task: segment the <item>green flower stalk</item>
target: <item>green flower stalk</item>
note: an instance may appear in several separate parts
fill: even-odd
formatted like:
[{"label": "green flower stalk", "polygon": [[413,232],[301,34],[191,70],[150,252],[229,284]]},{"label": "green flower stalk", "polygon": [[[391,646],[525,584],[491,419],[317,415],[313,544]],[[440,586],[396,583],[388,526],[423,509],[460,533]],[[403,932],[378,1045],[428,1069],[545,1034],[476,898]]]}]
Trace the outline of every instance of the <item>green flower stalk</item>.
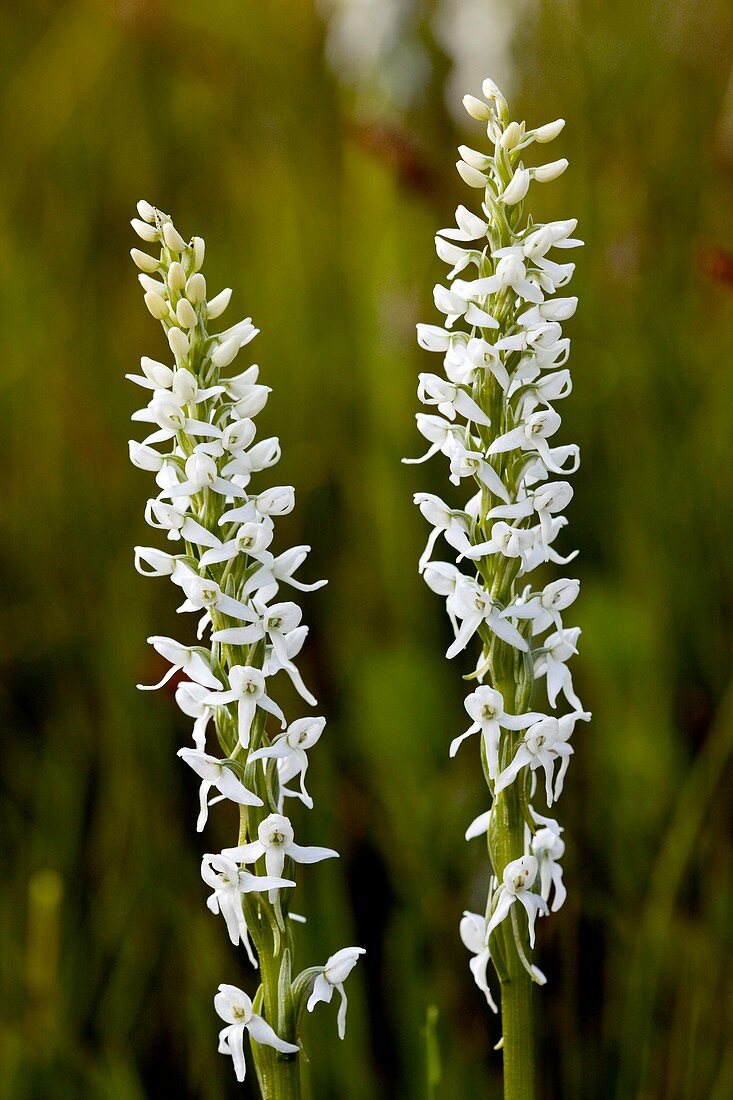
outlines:
[{"label": "green flower stalk", "polygon": [[[458,509],[431,494],[417,493],[414,501],[433,528],[418,567],[430,588],[444,598],[455,637],[446,654],[451,659],[476,646],[476,668],[465,677],[476,684],[464,702],[471,724],[450,746],[451,757],[466,739],[475,739],[491,806],[468,827],[467,839],[486,836],[490,866],[490,885],[484,914],[465,912],[459,930],[472,956],[470,968],[491,1009],[498,1011],[486,972],[492,961],[501,991],[505,1093],[506,1100],[529,1100],[535,1095],[531,1015],[532,987],[546,980],[532,960],[536,919],[560,908],[566,895],[560,862],[564,849],[561,826],[536,806],[543,794],[548,809],[560,796],[572,748],[570,741],[576,722],[589,720],[574,690],[567,662],[577,650],[579,629],[565,627],[561,617],[579,595],[578,581],[564,578],[540,586],[528,576],[547,563],[566,565],[576,554],[560,557],[553,544],[568,521],[562,514],[574,492],[565,477],[579,467],[578,446],[554,442],[562,421],[554,405],[570,394],[569,345],[560,324],[574,314],[578,299],[557,295],[571,279],[575,265],[550,259],[551,250],[575,248],[575,220],[535,224],[524,208],[531,181],[550,182],[567,169],[566,159],[527,168],[521,158],[531,146],[551,141],[563,130],[563,119],[532,130],[509,118],[507,102],[490,80],[484,82],[484,99],[464,97],[467,113],[485,125],[492,148],[486,153],[462,146],[457,168],[464,182],[483,196],[480,215],[459,205],[454,226],[440,231],[435,240],[438,257],[450,266],[447,283],[434,288],[435,307],[447,317],[443,326],[417,325],[420,346],[443,356],[444,376],[420,374],[418,397],[436,412],[417,414],[417,426],[430,445],[421,462],[440,452],[447,458],[452,485],[470,485],[471,498]],[[561,716],[530,708],[541,688],[552,712],[560,701],[570,709]],[[457,563],[432,559],[440,536],[457,555]]]},{"label": "green flower stalk", "polygon": [[270,390],[260,383],[256,364],[233,376],[226,371],[258,332],[249,317],[214,335],[208,328],[229,306],[229,288],[208,300],[203,268],[204,240],[184,240],[167,215],[142,201],[132,225],[142,240],[157,247],[157,255],[132,249],[149,312],[162,324],[173,359],[173,365],[142,357],[142,374],[127,376],[151,395],[147,405],[131,418],[154,429],[143,441],[129,443],[133,464],[154,473],[159,491],[144,509],[147,523],[175,544],[175,553],[152,547],[135,547],[136,568],[146,576],[168,576],[184,597],[178,611],[198,615],[197,641],[191,645],[158,635],[148,640],[170,667],[155,689],[180,675],[175,695],[180,711],[193,720],[192,743],[177,754],[201,778],[198,830],[204,830],[210,806],[223,802],[238,806],[239,824],[234,846],[202,857],[202,878],[212,891],[207,907],[223,918],[232,944],[242,945],[261,978],[254,999],[233,984],[220,985],[213,1004],[224,1025],[219,1036],[219,1052],[231,1056],[238,1082],[246,1077],[244,1042],[247,1035],[261,1091],[266,1100],[294,1100],[301,1095],[301,1025],[304,1013],[340,992],[339,1033],[343,1039],[347,1001],[343,983],[363,952],[361,948],[343,948],[322,965],[293,976],[295,942],[290,904],[297,866],[338,856],[333,849],[296,844],[293,825],[284,812],[286,799],[313,806],[305,784],[310,751],[320,739],[326,719],[310,715],[288,722],[269,685],[285,676],[308,707],[317,706],[295,663],[307,636],[299,604],[278,598],[282,586],[306,592],[326,583],[305,584],[294,576],[311,548],[300,545],[274,555],[275,519],[293,510],[295,498],[291,485],[254,489],[251,483],[280,460],[278,438],[256,439],[255,417],[265,406]]}]

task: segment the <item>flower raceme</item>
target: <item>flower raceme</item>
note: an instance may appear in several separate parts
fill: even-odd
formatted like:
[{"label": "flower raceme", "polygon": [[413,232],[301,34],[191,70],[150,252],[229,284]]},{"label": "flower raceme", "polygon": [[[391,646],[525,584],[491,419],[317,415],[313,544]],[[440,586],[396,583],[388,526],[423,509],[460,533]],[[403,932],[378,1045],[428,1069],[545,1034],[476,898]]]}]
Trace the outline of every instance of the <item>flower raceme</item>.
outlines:
[{"label": "flower raceme", "polygon": [[[450,743],[451,757],[474,734],[492,805],[468,829],[467,837],[487,836],[492,876],[485,915],[465,913],[460,936],[472,954],[471,970],[490,1007],[497,1010],[486,971],[490,960],[495,964],[505,1000],[520,980],[545,981],[530,959],[537,918],[561,907],[566,894],[559,861],[565,851],[559,824],[537,812],[533,803],[542,791],[548,807],[561,795],[576,721],[590,719],[577,697],[567,663],[577,651],[579,628],[565,627],[562,617],[578,597],[578,581],[564,578],[540,585],[529,576],[549,563],[566,565],[576,554],[560,555],[554,545],[568,522],[563,514],[574,493],[567,479],[579,466],[578,446],[560,442],[561,417],[556,405],[570,395],[569,344],[561,325],[574,314],[578,299],[564,294],[575,265],[555,258],[583,243],[574,237],[575,219],[538,225],[524,211],[531,185],[556,179],[568,166],[564,158],[532,168],[524,164],[524,153],[555,138],[563,129],[563,120],[533,129],[511,120],[505,99],[491,81],[484,82],[484,98],[465,97],[467,113],[485,125],[491,148],[485,153],[461,145],[457,170],[466,184],[479,193],[480,209],[459,205],[453,226],[437,232],[436,255],[451,268],[444,282],[434,288],[434,301],[445,322],[417,325],[418,344],[443,360],[444,374],[422,373],[417,395],[428,411],[417,415],[417,427],[429,448],[415,463],[443,454],[451,483],[468,492],[467,503],[455,505],[429,493],[416,493],[415,502],[432,529],[418,567],[430,589],[443,598],[454,635],[447,657],[475,652],[475,667],[467,678],[478,681],[464,702],[472,725]],[[504,1062],[519,1060],[505,1015]],[[441,543],[454,552],[455,560],[433,560]],[[536,688],[544,687],[548,704],[539,706]],[[551,712],[566,702],[572,711],[559,717]]]},{"label": "flower raceme", "polygon": [[338,856],[332,849],[295,844],[293,823],[282,813],[285,797],[293,794],[307,807],[314,805],[304,785],[310,752],[324,731],[325,719],[308,715],[288,722],[271,686],[283,671],[307,707],[317,705],[295,665],[307,635],[299,605],[287,598],[287,590],[312,591],[326,582],[308,583],[295,578],[311,547],[299,545],[274,554],[275,520],[294,510],[295,496],[292,486],[253,487],[259,476],[279,462],[281,446],[276,438],[257,439],[255,418],[269,400],[270,388],[260,383],[256,364],[235,373],[235,358],[258,334],[249,317],[214,335],[208,328],[226,309],[232,296],[229,288],[210,298],[202,270],[205,248],[200,237],[185,242],[167,215],[142,201],[132,227],[146,244],[156,246],[156,255],[132,249],[148,311],[162,324],[170,354],[166,363],[143,356],[140,373],[127,376],[145,392],[145,405],[131,417],[150,431],[141,442],[130,441],[131,462],[156,476],[157,491],[144,508],[149,527],[165,534],[169,549],[135,547],[135,566],[144,576],[167,577],[180,592],[179,612],[196,617],[196,645],[157,635],[148,641],[169,667],[152,691],[179,676],[174,698],[183,714],[193,720],[192,743],[177,752],[200,780],[198,830],[205,829],[210,807],[223,802],[238,807],[239,823],[236,846],[203,856],[201,875],[212,892],[207,907],[223,918],[231,943],[243,945],[252,965],[261,969],[262,983],[254,1002],[235,985],[221,984],[213,1004],[225,1024],[218,1049],[232,1057],[238,1081],[245,1077],[244,1035],[247,1031],[263,1094],[299,1096],[299,1025],[305,1010],[341,991],[338,1031],[343,1038],[346,998],[342,985],[363,949],[350,947],[292,979],[293,933],[289,902],[296,866]]}]

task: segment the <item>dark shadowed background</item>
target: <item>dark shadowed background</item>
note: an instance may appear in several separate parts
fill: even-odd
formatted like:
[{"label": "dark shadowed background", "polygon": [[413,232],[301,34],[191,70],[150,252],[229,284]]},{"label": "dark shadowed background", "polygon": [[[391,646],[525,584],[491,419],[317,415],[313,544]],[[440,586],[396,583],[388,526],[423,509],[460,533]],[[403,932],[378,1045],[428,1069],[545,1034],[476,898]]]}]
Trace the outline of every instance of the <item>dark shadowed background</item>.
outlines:
[{"label": "dark shadowed background", "polygon": [[399,457],[417,453],[415,375],[436,365],[414,342],[415,321],[434,321],[431,289],[443,272],[431,239],[467,194],[454,171],[455,146],[480,134],[457,107],[488,73],[508,90],[517,117],[539,125],[563,114],[569,125],[551,153],[570,157],[571,170],[533,196],[537,217],[578,217],[587,248],[577,257],[573,397],[563,406],[565,441],[579,440],[584,457],[569,518],[583,588],[576,615],[583,632],[574,678],[595,722],[577,731],[574,761],[559,812],[566,827],[568,904],[541,928],[538,961],[551,980],[537,998],[542,1100],[728,1100],[733,1094],[733,867],[730,829],[733,738],[733,392],[733,12],[727,0],[614,0],[322,0],[209,0],[3,0],[0,6],[0,290],[3,628],[0,640],[2,740],[0,923],[0,1096],[12,1100],[238,1097],[230,1062],[217,1054],[212,995],[221,980],[254,989],[253,975],[205,906],[199,852],[232,841],[234,822],[219,808],[204,839],[195,834],[196,782],[174,755],[188,733],[168,694],[140,696],[133,686],[159,671],[144,638],[180,630],[172,586],[134,573],[131,546],[150,541],[141,512],[153,482],[128,464],[129,416],[140,399],[123,377],[143,354],[165,356],[162,333],[145,311],[128,250],[135,242],[128,221],[140,196],[171,212],[182,232],[206,237],[208,286],[236,288],[231,320],[250,313],[262,330],[252,351],[273,391],[260,431],[280,434],[285,454],[276,480],[296,483],[299,507],[280,527],[282,541],[313,543],[310,573],[332,583],[303,601],[312,630],[303,667],[330,721],[309,773],[317,808],[297,815],[304,842],[338,846],[341,864],[305,869],[297,907],[310,917],[299,937],[300,965],[316,964],[345,943],[369,950],[352,977],[347,1040],[338,1043],[333,1009],[322,1007],[307,1023],[313,1100],[425,1097],[424,1027],[429,1005],[438,1004],[443,1081],[435,1097],[500,1096],[499,1028],[472,983],[457,927],[462,908],[479,906],[485,886],[481,845],[461,838],[485,800],[474,753],[447,760],[448,742],[464,728],[462,666],[443,660],[448,627],[439,601],[421,585],[415,565],[428,531],[410,501],[414,490],[445,491],[445,465],[404,468]]}]

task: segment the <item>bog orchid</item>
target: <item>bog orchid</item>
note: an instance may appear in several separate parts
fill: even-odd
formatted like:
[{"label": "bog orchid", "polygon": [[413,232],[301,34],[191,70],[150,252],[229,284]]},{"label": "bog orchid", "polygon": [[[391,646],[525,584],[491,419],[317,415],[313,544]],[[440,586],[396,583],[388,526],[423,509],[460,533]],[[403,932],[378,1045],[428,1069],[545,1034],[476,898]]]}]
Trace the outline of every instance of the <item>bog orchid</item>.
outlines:
[{"label": "bog orchid", "polygon": [[338,858],[338,853],[332,849],[315,846],[304,847],[294,843],[294,833],[292,825],[288,818],[278,813],[272,813],[258,825],[257,840],[224,850],[223,854],[241,863],[251,863],[263,858],[268,875],[276,876],[281,874],[287,857],[296,863],[311,864],[330,858]]},{"label": "bog orchid", "polygon": [[[313,802],[305,787],[305,778],[309,761],[308,752],[318,741],[325,726],[325,718],[302,718],[291,724],[286,732],[276,736],[270,745],[250,753],[250,761],[273,759],[277,761],[281,800],[288,795],[295,795],[309,808],[313,807]],[[298,776],[300,777],[300,791],[292,791],[285,785]]]},{"label": "bog orchid", "polygon": [[[545,773],[547,806],[551,806],[561,793],[570,757],[574,750],[568,742],[577,720],[589,721],[591,716],[588,712],[574,712],[559,718],[545,716],[531,724],[508,766],[496,777],[495,792],[500,792],[513,783],[520,771],[527,767],[532,770],[542,767]],[[558,761],[560,765],[555,775],[555,765]]]},{"label": "bog orchid", "polygon": [[551,891],[555,894],[550,909],[555,912],[562,906],[567,892],[563,882],[563,870],[558,861],[563,857],[565,845],[557,830],[557,826],[554,822],[549,825],[539,829],[532,838],[531,843],[532,854],[538,859],[540,879],[540,894],[544,901],[548,903]]},{"label": "bog orchid", "polygon": [[537,860],[533,855],[521,857],[508,864],[503,873],[503,881],[498,893],[487,928],[487,937],[506,918],[514,904],[518,901],[527,912],[530,947],[534,947],[535,935],[535,922],[538,913],[546,914],[547,906],[540,894],[532,890],[537,877],[538,867]]},{"label": "bog orchid", "polygon": [[[133,248],[147,309],[162,324],[169,351],[163,359],[141,358],[141,372],[127,376],[144,391],[144,406],[131,418],[148,432],[142,442],[130,441],[130,459],[136,467],[154,474],[157,490],[144,507],[148,526],[166,535],[167,550],[146,546],[135,547],[135,567],[143,576],[168,577],[179,592],[178,613],[195,616],[196,645],[161,636],[148,639],[155,652],[168,666],[157,683],[140,686],[146,691],[163,687],[176,677],[175,700],[182,714],[193,720],[192,745],[185,745],[177,753],[199,779],[199,832],[205,828],[211,808],[238,815],[235,846],[203,856],[201,876],[212,891],[207,907],[222,916],[232,944],[242,945],[261,979],[254,1001],[235,985],[221,984],[213,1002],[226,1025],[220,1033],[219,1051],[231,1056],[238,1081],[245,1080],[244,1036],[247,1035],[262,1095],[277,1100],[296,1100],[300,1095],[301,1022],[315,1000],[331,1000],[324,994],[323,980],[344,996],[338,1032],[343,1033],[345,996],[342,983],[361,952],[357,947],[335,954],[323,968],[308,968],[293,978],[294,923],[303,919],[290,912],[295,867],[338,856],[332,848],[295,844],[293,824],[281,813],[286,795],[296,794],[307,807],[313,806],[304,784],[310,751],[321,737],[326,719],[296,716],[289,724],[270,681],[283,670],[307,706],[317,705],[295,663],[303,648],[308,629],[302,623],[302,609],[286,595],[276,601],[281,588],[312,592],[326,582],[295,578],[311,548],[303,544],[274,553],[275,519],[292,511],[296,502],[293,487],[257,485],[260,476],[280,461],[280,444],[276,437],[258,440],[255,418],[264,408],[271,390],[259,380],[259,366],[235,372],[237,355],[258,333],[249,317],[217,334],[209,326],[230,305],[231,289],[209,297],[203,270],[204,240],[180,236],[168,215],[142,201],[132,228],[156,254]],[[286,785],[299,780],[295,792]]]},{"label": "bog orchid", "polygon": [[[450,659],[471,660],[465,678],[474,682],[464,704],[472,724],[450,741],[450,755],[474,735],[491,805],[468,828],[466,837],[486,837],[491,874],[485,914],[464,913],[460,928],[476,983],[492,1008],[496,1004],[487,965],[493,963],[501,995],[506,1100],[531,1100],[535,1093],[530,1007],[532,987],[545,979],[531,959],[537,918],[559,909],[566,895],[559,861],[565,851],[558,824],[536,810],[542,794],[548,807],[560,797],[572,749],[570,742],[576,723],[590,719],[576,693],[567,663],[576,652],[580,630],[563,622],[579,593],[578,581],[567,577],[536,582],[534,572],[570,562],[576,554],[560,545],[568,523],[564,513],[574,495],[568,478],[579,466],[579,448],[562,440],[561,404],[572,392],[568,340],[561,325],[575,314],[578,299],[566,292],[576,266],[564,258],[579,245],[574,218],[538,225],[526,211],[533,188],[557,178],[568,166],[565,158],[529,165],[524,158],[562,132],[563,120],[533,128],[512,120],[502,92],[488,79],[481,98],[465,97],[467,114],[484,125],[489,141],[486,151],[460,146],[457,170],[478,200],[456,208],[455,225],[438,231],[435,251],[450,271],[434,290],[434,301],[445,322],[416,326],[419,345],[442,360],[444,373],[421,373],[417,395],[428,411],[417,414],[417,428],[429,446],[417,462],[443,455],[449,482],[461,490],[457,499],[418,492],[414,499],[431,530],[418,567],[430,589],[444,599],[454,638],[446,652]],[[446,560],[445,544],[455,553]]]},{"label": "bog orchid", "polygon": [[244,1082],[246,1073],[246,1064],[243,1045],[245,1029],[249,1034],[250,1038],[256,1044],[266,1046],[284,1054],[298,1054],[299,1047],[280,1038],[262,1016],[254,1013],[252,1000],[240,989],[232,985],[222,984],[214,999],[214,1006],[218,1014],[227,1025],[219,1032],[219,1051],[232,1057],[237,1081]]},{"label": "bog orchid", "polygon": [[337,1018],[337,1022],[339,1038],[343,1039],[345,1035],[347,1004],[347,997],[344,987],[344,982],[355,966],[360,955],[365,953],[363,948],[352,947],[342,949],[328,959],[315,980],[312,992],[307,1003],[307,1009],[310,1013],[318,1002],[330,1003],[335,990],[339,992],[341,1001]]},{"label": "bog orchid", "polygon": [[459,927],[460,935],[465,946],[474,956],[470,961],[469,966],[477,986],[484,994],[491,1010],[496,1013],[498,1009],[492,995],[488,982],[487,972],[490,959],[488,924],[487,920],[479,914],[465,911]]},{"label": "bog orchid", "polygon": [[255,876],[241,869],[235,861],[221,854],[207,854],[202,859],[201,874],[204,881],[214,891],[207,904],[212,911],[220,913],[224,918],[231,941],[235,945],[241,941],[246,945],[251,962],[256,966],[256,960],[252,954],[247,933],[247,928],[242,906],[242,895],[246,893],[268,891],[297,885],[294,881],[276,876]]}]

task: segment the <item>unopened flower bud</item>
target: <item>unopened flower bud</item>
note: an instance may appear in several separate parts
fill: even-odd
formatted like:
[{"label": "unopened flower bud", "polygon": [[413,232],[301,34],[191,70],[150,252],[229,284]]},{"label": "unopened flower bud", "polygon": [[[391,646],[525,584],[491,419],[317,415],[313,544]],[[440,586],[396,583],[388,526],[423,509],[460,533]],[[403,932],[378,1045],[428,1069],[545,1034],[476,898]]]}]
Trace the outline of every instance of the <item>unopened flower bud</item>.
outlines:
[{"label": "unopened flower bud", "polygon": [[163,226],[163,236],[165,243],[169,250],[180,253],[184,251],[187,246],[185,241],[180,234],[175,228],[172,222],[168,221]]},{"label": "unopened flower bud", "polygon": [[159,233],[156,227],[147,223],[148,222],[138,219],[132,219],[130,223],[136,234],[143,240],[150,243],[159,240]]},{"label": "unopened flower bud", "polygon": [[212,360],[216,367],[221,369],[227,367],[235,358],[239,351],[240,347],[239,339],[233,337],[218,346],[212,353]]},{"label": "unopened flower bud", "polygon": [[156,209],[152,205],[144,200],[140,200],[137,204],[137,210],[140,217],[142,219],[146,222],[151,223],[155,221]]},{"label": "unopened flower bud", "polygon": [[138,281],[145,291],[152,291],[164,297],[168,295],[168,288],[165,283],[161,281],[143,273],[138,273]]},{"label": "unopened flower bud", "polygon": [[530,170],[533,177],[540,182],[549,182],[560,176],[566,169],[569,163],[567,159],[563,158],[535,168]]},{"label": "unopened flower bud", "polygon": [[160,266],[160,261],[156,258],[152,257],[148,254],[136,248],[130,249],[130,254],[133,261],[140,270],[151,274],[157,272]]},{"label": "unopened flower bud", "polygon": [[187,299],[194,305],[198,304],[204,301],[206,297],[206,281],[202,274],[197,272],[191,276],[186,284],[185,291]]},{"label": "unopened flower bud", "polygon": [[471,95],[466,94],[463,98],[463,105],[465,109],[470,116],[478,121],[488,121],[491,117],[492,113],[490,107],[483,101]]},{"label": "unopened flower bud", "polygon": [[563,129],[565,125],[565,120],[561,118],[537,128],[533,132],[534,140],[539,143],[546,143],[555,139]]},{"label": "unopened flower bud", "polygon": [[459,174],[468,186],[476,188],[485,188],[488,182],[488,177],[481,172],[467,164],[463,160],[456,162],[456,167]]},{"label": "unopened flower bud", "polygon": [[493,80],[487,78],[483,82],[482,89],[483,94],[486,99],[494,102],[499,105],[505,110],[507,109],[507,103],[505,98]]},{"label": "unopened flower bud", "polygon": [[197,317],[196,312],[190,302],[185,298],[181,298],[177,304],[176,309],[176,314],[178,321],[182,328],[189,329],[195,329],[197,322]]},{"label": "unopened flower bud", "polygon": [[464,145],[460,145],[458,151],[462,160],[471,167],[483,172],[492,164],[492,158],[473,149]]},{"label": "unopened flower bud", "polygon": [[216,319],[225,311],[231,299],[232,293],[231,288],[226,288],[207,303],[207,312],[209,319]]},{"label": "unopened flower bud", "polygon": [[521,142],[523,135],[522,127],[515,121],[511,121],[503,132],[500,142],[501,146],[507,151],[511,151]]},{"label": "unopened flower bud", "polygon": [[190,349],[189,339],[181,329],[174,326],[168,330],[167,336],[170,347],[177,359],[184,359],[188,356]]},{"label": "unopened flower bud", "polygon": [[507,205],[514,205],[522,201],[528,192],[531,177],[529,169],[520,169],[513,177],[500,197],[500,201]]},{"label": "unopened flower bud", "polygon": [[182,264],[178,261],[173,261],[169,266],[168,270],[167,281],[169,288],[174,291],[179,291],[184,288],[186,281],[185,272]]},{"label": "unopened flower bud", "polygon": [[154,318],[161,321],[169,317],[169,309],[168,304],[162,296],[156,292],[152,291],[148,291],[144,296],[144,300],[147,308]]},{"label": "unopened flower bud", "polygon": [[192,244],[194,255],[194,270],[199,271],[203,265],[205,253],[205,243],[202,237],[194,237],[192,240]]}]

